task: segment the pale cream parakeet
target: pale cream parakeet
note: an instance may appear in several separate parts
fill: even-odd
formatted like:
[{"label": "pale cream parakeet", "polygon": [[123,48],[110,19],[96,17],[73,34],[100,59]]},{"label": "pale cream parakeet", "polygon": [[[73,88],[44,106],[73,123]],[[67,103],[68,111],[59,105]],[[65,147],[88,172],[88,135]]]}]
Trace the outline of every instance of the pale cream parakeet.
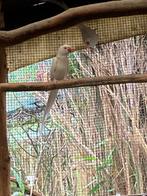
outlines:
[{"label": "pale cream parakeet", "polygon": [[[50,77],[51,81],[56,80],[62,80],[67,76],[68,72],[68,63],[69,65],[68,55],[69,53],[74,51],[74,49],[69,45],[63,45],[59,47],[56,57],[53,60],[53,61],[50,73]],[[44,127],[44,124],[48,117],[48,115],[53,104],[56,98],[58,91],[58,89],[57,89],[50,91],[50,93],[47,102],[42,122],[41,129]]]},{"label": "pale cream parakeet", "polygon": [[98,42],[98,38],[96,32],[96,30],[95,29],[91,29],[91,28],[82,23],[78,25],[79,29],[80,29],[83,41],[87,48],[93,48],[97,46]]}]

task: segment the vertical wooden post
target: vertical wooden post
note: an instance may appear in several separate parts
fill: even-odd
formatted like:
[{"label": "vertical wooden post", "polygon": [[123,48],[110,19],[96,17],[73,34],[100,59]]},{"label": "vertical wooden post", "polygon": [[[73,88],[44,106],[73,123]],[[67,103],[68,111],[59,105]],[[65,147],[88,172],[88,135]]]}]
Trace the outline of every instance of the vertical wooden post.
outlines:
[{"label": "vertical wooden post", "polygon": [[[2,92],[0,92],[0,196],[10,196],[10,161],[8,149],[7,135],[6,122],[6,93]],[[0,48],[0,83],[5,82],[6,82],[7,76],[6,57],[5,49],[1,47]],[[3,14],[1,10],[2,4],[2,0],[0,0],[0,28],[4,27],[4,25]]]}]

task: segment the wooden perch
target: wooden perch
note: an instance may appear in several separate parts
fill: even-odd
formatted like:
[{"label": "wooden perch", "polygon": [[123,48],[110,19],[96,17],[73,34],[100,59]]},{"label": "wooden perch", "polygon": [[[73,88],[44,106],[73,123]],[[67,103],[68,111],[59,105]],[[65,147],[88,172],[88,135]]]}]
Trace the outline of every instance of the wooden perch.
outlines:
[{"label": "wooden perch", "polygon": [[115,84],[134,83],[142,83],[147,82],[147,74],[130,74],[132,75],[116,76],[107,76],[90,78],[76,79],[67,80],[46,82],[39,82],[21,83],[1,83],[0,86],[0,91],[42,91],[46,91],[56,89],[72,88],[76,87],[91,86],[106,85]]},{"label": "wooden perch", "polygon": [[3,46],[8,46],[20,43],[31,38],[51,32],[57,31],[77,24],[81,22],[96,18],[100,18],[124,16],[128,15],[141,14],[147,14],[147,0],[125,0],[123,1],[115,1],[103,3],[99,3],[95,4],[82,6],[74,8],[71,8],[64,12],[56,16],[37,22],[33,23],[17,29],[9,31],[0,31],[0,45]]}]

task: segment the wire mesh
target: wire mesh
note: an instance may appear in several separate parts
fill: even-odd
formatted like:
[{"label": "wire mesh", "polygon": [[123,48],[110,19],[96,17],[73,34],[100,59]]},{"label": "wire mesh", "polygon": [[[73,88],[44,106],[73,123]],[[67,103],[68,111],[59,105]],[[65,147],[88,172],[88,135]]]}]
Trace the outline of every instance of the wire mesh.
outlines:
[{"label": "wire mesh", "polygon": [[[71,195],[83,196],[90,195],[114,195],[118,193],[126,195],[147,192],[146,184],[147,182],[147,173],[145,168],[147,163],[147,145],[146,141],[147,137],[146,133],[147,125],[147,83],[125,84],[75,88],[60,90],[51,111],[44,130],[41,133],[38,128],[40,123],[48,96],[48,92],[19,92],[7,93],[7,109],[8,117],[9,147],[11,154],[11,174],[16,177],[22,182],[28,181],[29,186],[45,195]],[[145,35],[142,35],[106,44],[100,44],[97,48],[92,51],[88,49],[79,50],[69,55],[69,74],[71,78],[119,75],[135,73],[147,73],[147,39]],[[9,73],[9,82],[46,81],[51,66],[52,58],[38,63],[36,63]],[[31,54],[27,45],[24,59],[31,58]],[[9,56],[9,62],[14,61],[17,57],[17,53]],[[58,41],[58,37],[54,36],[53,43]],[[62,44],[68,40],[62,39]],[[108,34],[109,29],[105,30]],[[77,32],[77,41],[79,36]],[[75,40],[72,39],[73,45]],[[56,43],[52,48],[56,47]],[[42,48],[42,52],[46,49]],[[9,70],[16,70],[13,68]]]},{"label": "wire mesh", "polygon": [[[7,48],[7,65],[10,71],[13,71],[19,68],[50,58],[56,55],[57,48],[61,45],[67,43],[77,48],[83,48],[84,46],[79,28],[77,26],[73,26],[73,27],[65,29],[45,35],[41,36]],[[147,31],[147,27],[146,23],[147,19],[147,15],[136,15],[132,16],[128,16],[112,18],[96,19],[84,22],[88,26],[96,30],[98,41],[99,44],[103,44],[108,42],[112,42],[117,40],[121,40],[132,36],[141,35],[145,34]]]}]

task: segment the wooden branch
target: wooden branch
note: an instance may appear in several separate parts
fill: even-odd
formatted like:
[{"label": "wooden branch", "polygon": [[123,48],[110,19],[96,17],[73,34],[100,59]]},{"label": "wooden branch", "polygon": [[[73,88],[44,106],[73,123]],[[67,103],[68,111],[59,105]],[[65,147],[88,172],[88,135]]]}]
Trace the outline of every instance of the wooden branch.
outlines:
[{"label": "wooden branch", "polygon": [[8,46],[20,43],[31,38],[51,32],[57,31],[77,24],[81,22],[96,18],[116,17],[121,16],[131,15],[138,14],[147,14],[147,0],[125,0],[123,1],[113,1],[104,3],[100,3],[82,6],[74,8],[71,8],[64,12],[56,16],[37,22],[33,23],[17,29],[16,30],[6,31],[0,31],[0,45],[3,46]]},{"label": "wooden branch", "polygon": [[67,80],[46,82],[38,82],[20,83],[1,83],[0,86],[0,91],[13,91],[11,92],[18,91],[46,91],[56,89],[72,88],[76,87],[89,86],[93,86],[106,85],[115,84],[134,83],[142,83],[147,82],[147,74],[130,74],[132,75],[116,76],[107,76],[90,78],[76,79]]}]

